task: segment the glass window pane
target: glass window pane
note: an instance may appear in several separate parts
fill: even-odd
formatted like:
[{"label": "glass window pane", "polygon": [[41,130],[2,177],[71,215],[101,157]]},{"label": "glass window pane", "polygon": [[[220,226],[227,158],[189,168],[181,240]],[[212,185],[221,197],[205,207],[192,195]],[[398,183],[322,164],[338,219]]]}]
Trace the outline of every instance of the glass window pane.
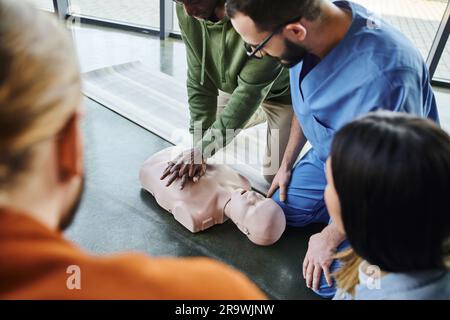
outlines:
[{"label": "glass window pane", "polygon": [[442,81],[446,82],[450,82],[450,38],[449,38],[445,47],[445,49],[442,55],[437,68],[434,76],[434,80]]},{"label": "glass window pane", "polygon": [[53,0],[27,0],[34,5],[39,9],[40,9],[53,12],[54,10],[53,4]]},{"label": "glass window pane", "polygon": [[173,31],[177,33],[178,33],[182,32],[180,30],[178,18],[176,12],[176,6],[174,3],[173,8]]},{"label": "glass window pane", "polygon": [[420,51],[425,60],[427,57],[446,8],[448,0],[352,0],[355,2],[361,4],[391,24],[395,26],[409,38],[416,46]]},{"label": "glass window pane", "polygon": [[159,0],[141,0],[137,1],[123,0],[70,0],[70,13],[84,16],[96,19],[105,20],[125,24],[155,28],[159,28]]}]

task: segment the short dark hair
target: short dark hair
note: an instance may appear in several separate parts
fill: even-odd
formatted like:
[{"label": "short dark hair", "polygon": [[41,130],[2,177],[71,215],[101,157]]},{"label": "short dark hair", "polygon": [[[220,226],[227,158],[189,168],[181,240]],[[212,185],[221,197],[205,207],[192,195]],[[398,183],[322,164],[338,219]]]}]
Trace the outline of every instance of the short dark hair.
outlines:
[{"label": "short dark hair", "polygon": [[344,227],[349,241],[354,251],[362,258],[388,272],[406,272],[445,268],[445,259],[449,256],[450,204],[450,136],[429,120],[398,113],[377,112],[346,125],[335,135],[331,151],[331,163],[335,187],[340,200]]},{"label": "short dark hair", "polygon": [[284,24],[300,16],[312,21],[316,20],[320,16],[322,0],[247,0],[226,0],[226,6],[227,14],[231,19],[239,12],[249,17],[253,20],[260,31],[272,31]]}]

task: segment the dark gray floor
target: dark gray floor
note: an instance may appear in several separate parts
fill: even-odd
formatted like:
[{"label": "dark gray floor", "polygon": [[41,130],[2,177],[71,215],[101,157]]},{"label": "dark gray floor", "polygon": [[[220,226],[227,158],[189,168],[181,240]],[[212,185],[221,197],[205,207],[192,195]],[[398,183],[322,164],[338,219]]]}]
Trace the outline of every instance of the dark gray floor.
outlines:
[{"label": "dark gray floor", "polygon": [[72,226],[67,232],[67,236],[84,248],[94,253],[101,254],[128,251],[139,251],[155,256],[209,256],[222,261],[244,272],[263,290],[271,297],[277,299],[317,299],[315,295],[306,288],[300,274],[302,260],[305,253],[309,236],[320,229],[318,225],[307,229],[288,229],[279,242],[272,247],[259,247],[253,244],[230,222],[212,228],[200,234],[192,234],[176,222],[171,215],[159,207],[152,196],[141,190],[138,179],[139,168],[146,158],[169,145],[158,137],[90,100],[86,100],[87,116],[84,124],[85,140],[85,162],[87,173],[85,194],[78,214]]}]

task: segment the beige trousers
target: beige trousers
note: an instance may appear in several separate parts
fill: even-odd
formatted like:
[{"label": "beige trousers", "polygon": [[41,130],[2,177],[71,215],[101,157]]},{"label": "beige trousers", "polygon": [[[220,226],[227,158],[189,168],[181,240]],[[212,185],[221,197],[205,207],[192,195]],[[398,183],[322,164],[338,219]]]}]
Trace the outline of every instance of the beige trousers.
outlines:
[{"label": "beige trousers", "polygon": [[[262,104],[253,115],[244,127],[246,129],[257,125],[267,121],[266,145],[263,162],[263,174],[265,179],[270,183],[273,179],[282,161],[283,157],[289,138],[293,113],[293,109],[291,105],[274,102],[269,102],[265,101]],[[231,95],[220,91],[218,99],[218,109],[217,113],[220,114],[228,104]],[[273,146],[278,146],[278,152],[272,152]]]}]

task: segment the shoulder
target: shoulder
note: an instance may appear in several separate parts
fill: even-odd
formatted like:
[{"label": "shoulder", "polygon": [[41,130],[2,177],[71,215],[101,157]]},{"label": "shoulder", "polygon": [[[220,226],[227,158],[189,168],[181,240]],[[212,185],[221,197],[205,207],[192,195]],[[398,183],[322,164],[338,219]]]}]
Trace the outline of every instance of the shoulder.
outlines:
[{"label": "shoulder", "polygon": [[442,271],[436,270],[434,271],[430,271],[415,273],[409,273],[389,274],[381,279],[380,288],[372,290],[361,284],[357,286],[356,295],[356,299],[361,300],[379,299],[392,300],[418,300],[441,299],[450,299],[450,275],[449,271]]},{"label": "shoulder", "polygon": [[196,19],[187,15],[185,10],[184,9],[183,5],[178,4],[174,4],[176,5],[176,12],[181,31],[185,34],[187,33],[190,34],[196,31],[193,30],[200,30],[201,26],[199,21]]},{"label": "shoulder", "polygon": [[361,6],[353,3],[352,8],[354,11],[354,21],[352,27],[352,32],[350,36],[350,40],[353,44],[353,51],[363,57],[367,60],[371,60],[373,67],[377,67],[381,70],[398,67],[403,68],[422,69],[424,62],[422,55],[413,43],[398,29],[380,17]]}]

